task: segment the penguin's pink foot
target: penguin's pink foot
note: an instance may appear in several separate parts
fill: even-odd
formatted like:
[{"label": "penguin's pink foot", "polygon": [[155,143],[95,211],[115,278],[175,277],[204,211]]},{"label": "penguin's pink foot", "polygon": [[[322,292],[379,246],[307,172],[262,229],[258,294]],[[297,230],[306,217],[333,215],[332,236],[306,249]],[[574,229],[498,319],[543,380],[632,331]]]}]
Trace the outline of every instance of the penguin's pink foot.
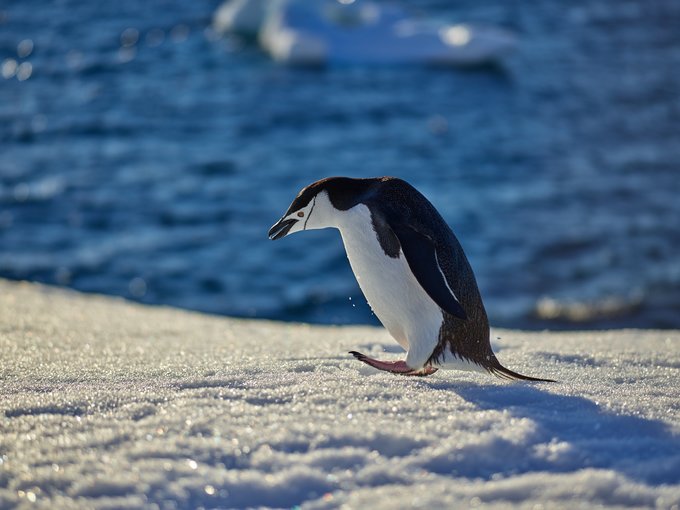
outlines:
[{"label": "penguin's pink foot", "polygon": [[431,366],[426,366],[419,370],[415,370],[408,366],[404,360],[392,361],[383,361],[371,358],[363,354],[356,351],[350,351],[350,353],[357,359],[379,370],[386,371],[402,375],[413,376],[427,376],[436,372],[438,369]]},{"label": "penguin's pink foot", "polygon": [[416,371],[415,369],[414,371],[404,374],[405,375],[414,376],[418,376],[423,377],[431,375],[435,373],[438,369],[434,367],[430,366],[426,366],[421,369]]}]

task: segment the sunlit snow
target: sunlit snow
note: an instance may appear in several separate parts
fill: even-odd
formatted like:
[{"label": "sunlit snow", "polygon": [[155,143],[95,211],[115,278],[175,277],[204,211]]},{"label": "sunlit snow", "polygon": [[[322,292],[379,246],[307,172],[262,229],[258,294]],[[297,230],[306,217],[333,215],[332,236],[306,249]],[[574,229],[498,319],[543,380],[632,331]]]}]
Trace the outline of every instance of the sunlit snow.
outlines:
[{"label": "sunlit snow", "polygon": [[670,508],[680,503],[680,331],[621,331],[574,333],[496,331],[496,349],[502,363],[523,373],[560,380],[558,384],[507,383],[482,374],[440,371],[428,378],[409,378],[380,373],[354,360],[346,351],[354,349],[385,358],[399,357],[399,349],[383,330],[358,327],[316,327],[204,316],[167,308],[150,308],[110,299],[52,290],[33,285],[0,282],[0,508],[30,503],[47,508],[241,508],[245,507],[360,508],[443,508],[514,505],[575,508],[596,505]]}]

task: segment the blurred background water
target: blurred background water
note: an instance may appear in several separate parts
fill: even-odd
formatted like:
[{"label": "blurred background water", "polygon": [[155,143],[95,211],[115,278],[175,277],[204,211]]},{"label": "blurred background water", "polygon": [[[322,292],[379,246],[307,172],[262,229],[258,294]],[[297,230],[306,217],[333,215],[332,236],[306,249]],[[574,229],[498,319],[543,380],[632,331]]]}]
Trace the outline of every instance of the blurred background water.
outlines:
[{"label": "blurred background water", "polygon": [[394,66],[348,66],[317,69],[286,68],[269,60],[253,45],[214,33],[209,24],[219,1],[119,1],[111,2],[4,0],[0,12],[0,277],[33,280],[138,300],[230,315],[328,323],[375,323],[350,270],[336,231],[307,232],[272,244],[265,235],[303,185],[329,175],[367,176],[392,175],[407,179],[429,197],[458,235],[473,265],[493,325],[525,328],[680,327],[680,3],[675,1],[568,0],[534,1],[422,1],[410,7],[439,20],[484,22],[509,28],[519,35],[518,50],[500,66],[471,70]]}]

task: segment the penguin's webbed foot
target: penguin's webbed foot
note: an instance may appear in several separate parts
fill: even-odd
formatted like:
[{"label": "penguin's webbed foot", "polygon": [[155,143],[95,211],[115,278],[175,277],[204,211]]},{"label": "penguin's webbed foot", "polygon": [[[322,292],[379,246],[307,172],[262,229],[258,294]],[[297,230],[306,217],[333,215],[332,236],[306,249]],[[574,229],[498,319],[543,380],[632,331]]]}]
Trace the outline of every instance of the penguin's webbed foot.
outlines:
[{"label": "penguin's webbed foot", "polygon": [[419,370],[415,370],[407,365],[404,360],[392,361],[383,361],[371,358],[363,354],[356,351],[350,351],[351,354],[357,359],[376,369],[407,376],[427,376],[435,373],[438,369],[428,365]]},{"label": "penguin's webbed foot", "polygon": [[424,377],[431,375],[438,371],[438,369],[434,367],[430,366],[426,366],[419,370],[414,370],[408,373],[403,374],[403,375]]}]

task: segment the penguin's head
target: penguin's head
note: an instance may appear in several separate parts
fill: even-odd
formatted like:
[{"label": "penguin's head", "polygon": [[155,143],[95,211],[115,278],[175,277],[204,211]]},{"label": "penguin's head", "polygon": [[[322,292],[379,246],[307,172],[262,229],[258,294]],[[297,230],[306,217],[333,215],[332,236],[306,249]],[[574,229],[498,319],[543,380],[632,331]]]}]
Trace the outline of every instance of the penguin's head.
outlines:
[{"label": "penguin's head", "polygon": [[335,210],[329,198],[328,179],[313,183],[301,190],[293,201],[284,215],[269,231],[268,235],[271,240],[276,240],[298,231],[326,228],[334,226],[333,218]]},{"label": "penguin's head", "polygon": [[369,179],[355,179],[344,177],[329,177],[313,183],[301,190],[281,219],[270,228],[268,235],[271,240],[277,240],[297,231],[327,228],[337,226],[338,213],[358,203],[362,191],[367,187]]}]

